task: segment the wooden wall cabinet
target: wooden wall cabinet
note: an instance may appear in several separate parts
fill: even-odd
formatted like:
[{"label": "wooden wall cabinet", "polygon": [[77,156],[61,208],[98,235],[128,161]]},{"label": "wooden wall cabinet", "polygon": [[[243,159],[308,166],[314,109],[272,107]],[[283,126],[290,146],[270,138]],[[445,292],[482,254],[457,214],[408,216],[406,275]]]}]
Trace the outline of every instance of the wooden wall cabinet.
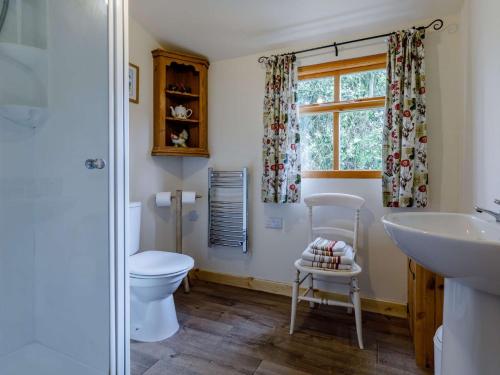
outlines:
[{"label": "wooden wall cabinet", "polygon": [[[152,155],[208,157],[207,106],[207,77],[209,62],[203,58],[182,53],[157,49],[152,51],[154,68],[154,129]],[[192,111],[192,115],[185,119],[177,118],[172,116],[170,107],[175,107],[181,105]],[[176,147],[170,138],[172,134],[178,135],[185,129],[189,136],[186,143],[188,147]]]},{"label": "wooden wall cabinet", "polygon": [[431,369],[434,367],[434,350],[433,337],[438,327],[442,324],[443,316],[444,288],[444,278],[424,268],[411,259],[408,259],[408,317],[410,325],[410,329],[414,342],[416,362],[419,367]]}]

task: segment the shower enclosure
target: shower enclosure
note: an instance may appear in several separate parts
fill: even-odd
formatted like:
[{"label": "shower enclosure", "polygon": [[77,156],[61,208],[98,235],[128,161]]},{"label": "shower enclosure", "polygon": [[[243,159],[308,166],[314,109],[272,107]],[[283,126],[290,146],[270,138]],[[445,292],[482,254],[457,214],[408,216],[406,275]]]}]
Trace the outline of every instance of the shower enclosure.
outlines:
[{"label": "shower enclosure", "polygon": [[126,374],[127,335],[125,293],[128,288],[125,265],[125,204],[128,200],[126,145],[127,101],[125,95],[126,28],[123,21],[128,19],[125,0],[0,0],[0,375]]}]

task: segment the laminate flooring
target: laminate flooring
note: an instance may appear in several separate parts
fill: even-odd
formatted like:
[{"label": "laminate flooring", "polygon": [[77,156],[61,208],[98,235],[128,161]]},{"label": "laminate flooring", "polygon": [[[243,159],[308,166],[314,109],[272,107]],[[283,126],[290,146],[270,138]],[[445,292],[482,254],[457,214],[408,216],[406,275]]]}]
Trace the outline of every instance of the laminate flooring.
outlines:
[{"label": "laminate flooring", "polygon": [[358,349],[354,319],[344,308],[321,305],[311,309],[305,301],[299,304],[295,334],[289,336],[290,298],[256,291],[199,281],[195,281],[190,293],[186,295],[180,287],[174,297],[181,329],[169,339],[156,343],[131,342],[131,375],[212,375],[239,374],[272,375],[334,374],[343,375],[394,375],[429,374],[415,366],[412,342],[409,333],[408,321],[373,313],[363,312],[363,322],[365,350]]}]

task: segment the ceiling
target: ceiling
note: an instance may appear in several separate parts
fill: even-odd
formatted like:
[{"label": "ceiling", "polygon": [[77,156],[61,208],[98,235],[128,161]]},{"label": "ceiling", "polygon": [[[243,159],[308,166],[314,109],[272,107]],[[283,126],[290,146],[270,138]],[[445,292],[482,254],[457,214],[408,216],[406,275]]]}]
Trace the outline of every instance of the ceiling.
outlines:
[{"label": "ceiling", "polygon": [[391,31],[395,28],[424,19],[430,19],[458,13],[464,0],[219,0],[130,0],[130,15],[157,39],[162,44],[201,54],[213,60],[236,57],[279,48],[290,48],[309,43],[316,43],[352,35],[367,35],[374,33]]}]

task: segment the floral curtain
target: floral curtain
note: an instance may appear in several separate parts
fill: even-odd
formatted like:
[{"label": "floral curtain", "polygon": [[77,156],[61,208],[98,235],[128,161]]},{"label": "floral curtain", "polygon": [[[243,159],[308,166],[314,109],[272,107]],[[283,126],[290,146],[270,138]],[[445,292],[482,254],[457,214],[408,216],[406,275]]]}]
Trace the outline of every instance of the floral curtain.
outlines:
[{"label": "floral curtain", "polygon": [[395,33],[391,35],[388,41],[386,120],[383,132],[383,201],[385,207],[426,207],[428,202],[427,132],[426,128],[425,79],[424,48],[425,29],[412,29]]},{"label": "floral curtain", "polygon": [[266,71],[265,92],[263,118],[264,125],[263,152],[262,202],[291,203],[300,202],[301,183],[300,144],[300,138],[296,99],[297,95],[297,69],[294,55],[284,55],[282,56],[272,56],[265,61]]}]

